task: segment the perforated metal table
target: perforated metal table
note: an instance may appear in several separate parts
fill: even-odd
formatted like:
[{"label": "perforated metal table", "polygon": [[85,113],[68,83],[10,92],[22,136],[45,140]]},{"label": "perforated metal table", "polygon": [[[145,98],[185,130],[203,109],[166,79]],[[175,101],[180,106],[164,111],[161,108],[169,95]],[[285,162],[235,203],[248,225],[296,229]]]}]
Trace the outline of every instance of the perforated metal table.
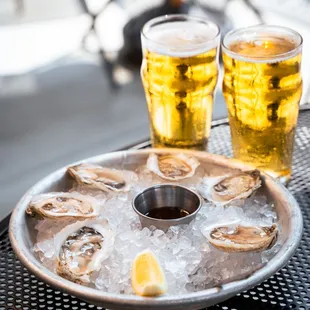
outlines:
[{"label": "perforated metal table", "polygon": [[[304,219],[304,234],[299,247],[295,255],[283,269],[266,281],[252,289],[244,292],[220,304],[210,307],[209,310],[217,309],[234,310],[257,310],[274,309],[278,310],[295,309],[305,310],[310,308],[310,106],[302,106],[300,113],[296,136],[292,181],[289,185],[289,189],[295,197],[300,205]],[[0,223],[0,309],[21,309],[25,310],[44,309],[51,310],[70,309],[74,310],[103,309],[82,301],[72,296],[53,289],[36,278],[27,271],[16,258],[12,250],[8,236],[8,230],[9,216]],[[229,128],[227,120],[221,120],[213,123],[212,133],[209,145],[209,152],[232,156]],[[131,147],[136,149],[149,147],[151,143],[147,141]]]}]

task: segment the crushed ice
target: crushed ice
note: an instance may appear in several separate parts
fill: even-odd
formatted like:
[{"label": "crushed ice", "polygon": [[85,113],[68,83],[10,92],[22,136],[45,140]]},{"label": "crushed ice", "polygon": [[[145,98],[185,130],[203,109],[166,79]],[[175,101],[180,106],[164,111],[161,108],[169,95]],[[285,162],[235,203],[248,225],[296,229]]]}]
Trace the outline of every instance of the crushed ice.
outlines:
[{"label": "crushed ice", "polygon": [[[101,204],[101,211],[100,216],[108,220],[111,227],[115,233],[114,249],[109,257],[103,261],[101,269],[92,275],[92,284],[99,289],[112,293],[133,294],[130,280],[131,266],[133,260],[138,253],[146,249],[152,250],[158,258],[165,273],[169,289],[169,294],[182,294],[188,292],[200,290],[248,276],[273,257],[280,247],[276,244],[272,249],[261,253],[229,253],[223,252],[211,246],[204,235],[214,224],[231,223],[232,227],[239,222],[247,222],[254,225],[268,226],[277,221],[277,216],[273,205],[267,203],[266,198],[256,193],[242,202],[233,202],[224,207],[220,206],[216,207],[210,203],[204,203],[195,220],[189,225],[171,227],[166,233],[153,227],[147,228],[142,228],[137,215],[131,207],[131,200],[142,189],[157,183],[170,183],[157,177],[140,167],[137,171],[140,180],[133,182],[130,192],[124,193],[105,193],[95,190],[91,190],[84,186],[75,186],[73,190],[95,197]],[[37,232],[37,242],[34,248],[43,264],[52,270],[55,270],[56,255],[53,236],[71,222],[67,221],[56,222],[52,220],[37,221],[35,228]],[[197,175],[177,183],[194,189],[203,175],[203,170],[198,171]]]}]

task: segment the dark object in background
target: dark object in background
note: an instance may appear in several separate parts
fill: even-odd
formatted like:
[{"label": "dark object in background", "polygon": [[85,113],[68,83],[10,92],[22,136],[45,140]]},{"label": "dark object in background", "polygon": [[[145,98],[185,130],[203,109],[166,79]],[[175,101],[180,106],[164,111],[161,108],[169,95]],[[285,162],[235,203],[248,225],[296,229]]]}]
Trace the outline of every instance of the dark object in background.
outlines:
[{"label": "dark object in background", "polygon": [[[129,21],[125,26],[123,30],[124,44],[123,48],[120,51],[118,57],[118,63],[128,68],[136,68],[141,65],[142,57],[140,31],[146,22],[153,18],[167,14],[188,14],[190,6],[195,6],[205,12],[207,18],[211,16],[211,20],[217,23],[220,27],[222,34],[224,34],[231,30],[233,26],[226,14],[226,7],[231,0],[227,0],[223,7],[219,9],[214,8],[209,4],[207,0],[192,0],[188,1],[178,0],[166,0],[162,6],[153,8],[143,12]],[[244,4],[257,15],[261,22],[263,21],[260,11],[254,6],[250,0],[243,0]]]},{"label": "dark object in background", "polygon": [[188,5],[184,4],[181,0],[166,0],[162,6],[153,8],[146,11],[140,14],[129,21],[125,26],[123,30],[124,42],[124,46],[120,51],[118,57],[118,63],[128,68],[137,67],[141,65],[142,58],[141,41],[140,36],[140,32],[145,23],[151,19],[162,15],[169,14],[184,14],[188,13]]},{"label": "dark object in background", "polygon": [[[123,35],[124,45],[119,51],[112,53],[112,57],[106,53],[97,35],[95,24],[97,19],[106,9],[112,2],[118,2],[118,0],[107,0],[98,13],[94,13],[89,9],[85,0],[80,0],[81,4],[85,11],[91,18],[92,22],[89,31],[85,36],[82,43],[83,47],[87,50],[86,42],[89,35],[92,34],[98,39],[98,53],[101,59],[103,71],[110,83],[111,89],[115,90],[125,83],[119,83],[115,77],[115,73],[116,67],[122,67],[132,72],[139,70],[141,65],[142,57],[141,42],[140,33],[142,28],[146,22],[153,18],[167,14],[191,14],[190,9],[197,9],[193,14],[201,17],[201,15],[219,25],[223,35],[233,28],[232,22],[226,13],[227,4],[232,0],[224,0],[221,6],[213,6],[214,2],[207,0],[166,0],[161,6],[155,5],[150,9],[149,8],[153,1],[148,1],[148,9],[140,10],[141,1],[136,4],[134,0],[130,2],[131,9],[136,6],[137,15],[127,22],[123,29]],[[244,3],[262,20],[259,11],[252,5],[251,0],[243,0]],[[220,65],[221,63],[221,56],[220,58]]]}]

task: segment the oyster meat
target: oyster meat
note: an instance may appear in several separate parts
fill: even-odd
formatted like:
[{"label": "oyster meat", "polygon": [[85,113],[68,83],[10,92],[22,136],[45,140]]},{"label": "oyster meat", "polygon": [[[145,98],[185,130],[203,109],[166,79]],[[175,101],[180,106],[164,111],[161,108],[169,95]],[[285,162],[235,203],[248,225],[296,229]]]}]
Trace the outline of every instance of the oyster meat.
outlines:
[{"label": "oyster meat", "polygon": [[26,213],[31,216],[41,218],[48,218],[52,219],[61,218],[72,218],[81,219],[92,218],[96,217],[99,213],[100,206],[97,201],[97,200],[92,197],[75,193],[53,192],[55,193],[42,194],[34,197],[26,209]]},{"label": "oyster meat", "polygon": [[121,171],[116,169],[106,168],[99,165],[83,163],[75,166],[69,167],[68,170],[69,174],[80,184],[89,185],[87,186],[105,191],[128,191],[130,188],[129,179],[135,179],[136,177],[135,173],[128,171]]},{"label": "oyster meat", "polygon": [[271,247],[274,243],[276,239],[277,233],[277,227],[274,223],[271,227],[262,227],[254,226],[256,227],[242,225],[230,226],[222,226],[214,228],[208,233],[207,237],[209,241],[212,245],[220,250],[227,252],[243,252],[262,251]]},{"label": "oyster meat", "polygon": [[151,154],[147,161],[147,168],[151,171],[159,176],[164,179],[172,181],[175,181],[191,177],[195,174],[196,169],[200,164],[197,159],[191,156],[183,154],[166,154],[168,155]]},{"label": "oyster meat", "polygon": [[199,187],[198,185],[198,190],[205,199],[214,203],[217,205],[223,205],[227,204],[233,200],[244,199],[248,197],[257,189],[261,186],[260,172],[256,170],[241,172],[237,174],[229,176],[215,177],[205,177]]},{"label": "oyster meat", "polygon": [[82,222],[78,222],[68,226],[62,230],[55,236],[55,240],[57,259],[58,260],[56,270],[59,275],[67,279],[77,283],[84,284],[90,283],[90,277],[93,272],[100,269],[103,260],[104,260],[109,256],[113,249],[114,241],[114,232],[110,229],[107,221],[101,219],[99,220],[87,220]]}]

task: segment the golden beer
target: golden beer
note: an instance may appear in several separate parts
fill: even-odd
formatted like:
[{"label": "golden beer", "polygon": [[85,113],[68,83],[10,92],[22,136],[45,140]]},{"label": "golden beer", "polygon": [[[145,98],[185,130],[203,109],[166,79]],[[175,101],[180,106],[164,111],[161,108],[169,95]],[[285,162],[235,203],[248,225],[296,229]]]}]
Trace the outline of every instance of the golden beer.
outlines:
[{"label": "golden beer", "polygon": [[144,37],[142,31],[143,59],[141,70],[141,76],[146,96],[149,114],[152,143],[154,147],[175,147],[201,149],[205,149],[210,132],[214,91],[217,81],[218,74],[217,57],[218,29],[216,25],[207,23],[185,16],[172,16],[174,20],[162,18],[164,22],[149,29]]},{"label": "golden beer", "polygon": [[254,165],[286,183],[290,179],[295,130],[298,116],[299,104],[302,95],[301,60],[301,50],[302,38],[295,32],[285,28],[268,26],[259,26],[246,29],[244,37],[236,32],[225,37],[223,44],[224,79],[223,84],[223,91],[228,109],[234,155],[236,158]]}]

